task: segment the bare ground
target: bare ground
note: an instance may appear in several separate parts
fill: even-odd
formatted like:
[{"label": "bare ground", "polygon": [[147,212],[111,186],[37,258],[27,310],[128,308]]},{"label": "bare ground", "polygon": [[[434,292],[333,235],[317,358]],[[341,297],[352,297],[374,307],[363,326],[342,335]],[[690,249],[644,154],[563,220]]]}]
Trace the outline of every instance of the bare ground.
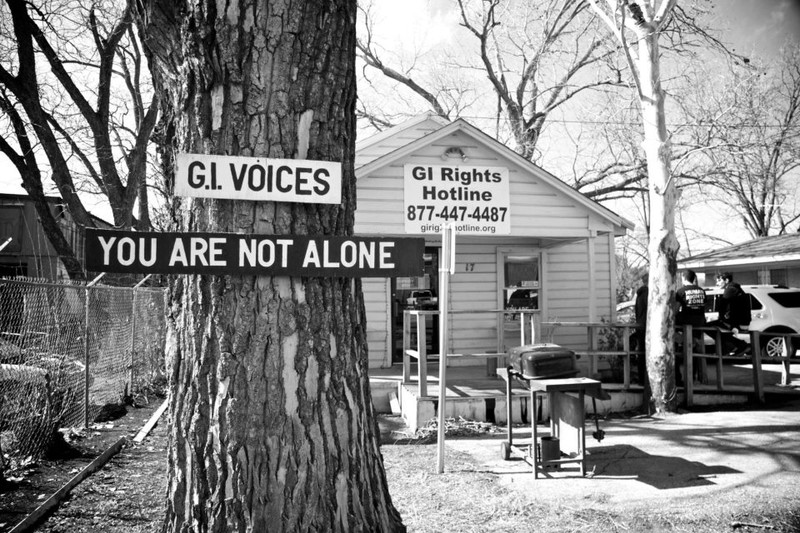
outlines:
[{"label": "bare ground", "polygon": [[44,460],[27,463],[5,474],[11,480],[0,493],[0,532],[9,531],[81,470],[123,436],[131,437],[123,449],[102,468],[72,490],[66,500],[40,524],[36,531],[55,532],[108,532],[151,533],[159,529],[163,514],[163,500],[166,481],[166,454],[167,438],[165,426],[160,423],[142,444],[135,444],[131,441],[159,406],[159,399],[143,408],[127,407],[127,414],[119,419],[96,424],[70,441],[79,455],[65,460]]},{"label": "bare ground", "polygon": [[[750,492],[698,499],[689,507],[678,509],[672,506],[622,506],[601,501],[537,500],[536,495],[517,490],[501,482],[498,475],[487,470],[469,455],[453,450],[447,452],[448,467],[446,474],[435,474],[436,445],[430,434],[410,438],[399,418],[383,416],[379,419],[383,440],[382,451],[393,501],[410,532],[581,532],[589,530],[596,532],[773,532],[790,533],[800,531],[800,505],[766,494],[755,500]],[[167,432],[162,422],[141,445],[127,445],[103,468],[73,490],[71,494],[36,530],[45,532],[70,532],[139,533],[159,531],[162,523],[166,481]],[[157,406],[144,409],[131,410],[124,418],[97,429],[76,445],[85,452],[83,457],[58,463],[44,462],[30,466],[27,473],[17,472],[18,481],[0,495],[0,531],[7,531],[93,458],[122,435],[134,436]],[[487,435],[487,446],[495,447],[498,428],[481,424],[474,427],[448,428],[448,439],[457,439],[467,433],[473,440],[481,431]]]}]

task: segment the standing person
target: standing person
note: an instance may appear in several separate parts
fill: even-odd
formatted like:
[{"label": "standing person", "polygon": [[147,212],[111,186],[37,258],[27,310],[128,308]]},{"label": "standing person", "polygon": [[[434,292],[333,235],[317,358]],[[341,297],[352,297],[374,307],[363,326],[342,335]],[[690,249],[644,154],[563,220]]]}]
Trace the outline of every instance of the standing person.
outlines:
[{"label": "standing person", "polygon": [[[677,310],[675,322],[676,326],[690,325],[693,326],[702,326],[706,325],[705,313],[705,291],[696,284],[697,277],[694,271],[687,269],[682,274],[682,281],[683,285],[676,291],[676,298]],[[703,332],[693,332],[691,340],[684,338],[684,342],[699,342],[702,350],[703,342]],[[676,364],[676,378],[678,383],[682,383],[680,365]],[[680,360],[676,354],[676,362]]]},{"label": "standing person", "polygon": [[748,330],[751,319],[751,309],[749,296],[744,291],[738,283],[734,282],[732,273],[724,272],[717,275],[716,282],[718,288],[723,289],[723,293],[717,302],[718,320],[711,324],[725,330],[722,335],[723,347],[730,356],[738,356],[743,354],[750,348],[749,343],[735,336],[739,331]]},{"label": "standing person", "polygon": [[647,310],[649,291],[648,283],[649,281],[649,275],[646,271],[641,277],[642,284],[636,292],[635,304],[634,307],[636,324],[640,326],[636,328],[632,336],[634,343],[634,349],[641,353],[636,356],[637,360],[638,382],[643,386],[646,382],[647,377],[646,370],[646,358],[645,354],[646,350],[646,338]]}]

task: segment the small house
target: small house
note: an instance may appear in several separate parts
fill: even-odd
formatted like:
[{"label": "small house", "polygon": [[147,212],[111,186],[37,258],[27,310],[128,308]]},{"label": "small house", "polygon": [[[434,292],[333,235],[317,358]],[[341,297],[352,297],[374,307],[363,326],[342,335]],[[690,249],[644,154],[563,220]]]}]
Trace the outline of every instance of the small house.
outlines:
[{"label": "small house", "polygon": [[[367,236],[411,236],[425,238],[424,275],[410,278],[364,279],[363,286],[367,316],[370,368],[385,368],[402,361],[403,314],[406,309],[437,309],[442,223],[448,221],[456,227],[455,270],[449,289],[449,308],[453,313],[449,329],[449,345],[454,353],[504,350],[519,343],[520,318],[508,309],[535,309],[543,322],[597,322],[615,317],[615,240],[634,225],[587,197],[462,119],[451,122],[425,114],[356,144],[356,167],[358,204],[355,216],[355,233]],[[566,347],[586,349],[586,327],[563,327],[556,331],[551,341]],[[429,340],[438,336],[437,321],[433,320],[426,335]]]}]

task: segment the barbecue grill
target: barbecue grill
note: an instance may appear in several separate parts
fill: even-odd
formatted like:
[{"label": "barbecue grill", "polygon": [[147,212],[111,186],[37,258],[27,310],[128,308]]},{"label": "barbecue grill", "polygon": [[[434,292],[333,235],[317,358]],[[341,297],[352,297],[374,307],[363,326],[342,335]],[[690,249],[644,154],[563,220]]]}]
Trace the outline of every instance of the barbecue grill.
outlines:
[{"label": "barbecue grill", "polygon": [[[503,459],[508,460],[512,452],[520,455],[533,466],[534,479],[538,477],[539,470],[545,468],[557,468],[566,463],[578,463],[581,476],[585,475],[585,423],[584,396],[591,396],[595,414],[596,431],[592,435],[600,442],[604,437],[604,432],[599,427],[596,417],[596,398],[609,399],[598,380],[576,377],[579,372],[576,363],[577,355],[572,351],[556,344],[542,343],[518,346],[509,350],[507,369],[498,369],[498,373],[506,382],[506,392],[508,428],[507,440],[501,443],[501,452]],[[512,378],[520,382],[530,391],[530,406],[533,412],[531,418],[531,443],[524,447],[514,446],[512,430]],[[551,411],[550,435],[539,438],[538,424],[541,419],[541,403],[537,401],[539,394],[546,394]]]},{"label": "barbecue grill", "polygon": [[519,372],[527,379],[547,379],[575,377],[578,373],[576,361],[576,354],[572,351],[556,344],[542,343],[518,346],[509,350],[509,369]]}]

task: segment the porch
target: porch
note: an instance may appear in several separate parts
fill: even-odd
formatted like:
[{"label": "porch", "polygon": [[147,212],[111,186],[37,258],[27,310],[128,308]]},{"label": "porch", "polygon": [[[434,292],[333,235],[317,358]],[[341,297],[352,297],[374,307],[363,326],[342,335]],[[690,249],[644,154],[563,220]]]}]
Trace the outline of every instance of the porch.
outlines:
[{"label": "porch", "polygon": [[[694,376],[693,365],[699,365],[699,379],[686,381],[686,385],[678,388],[679,403],[684,406],[733,404],[754,401],[763,403],[770,397],[787,394],[800,395],[800,360],[793,356],[793,343],[800,343],[800,335],[784,334],[785,352],[781,357],[767,357],[762,351],[760,333],[751,332],[752,356],[731,358],[723,356],[721,332],[714,328],[694,328],[702,331],[713,344],[703,347],[683,346],[681,352],[684,361],[683,376]],[[643,354],[631,349],[628,340],[636,324],[572,322],[540,322],[536,311],[513,310],[520,318],[519,344],[546,342],[558,328],[585,328],[587,336],[586,350],[574,350],[588,364],[588,376],[601,381],[611,398],[586,405],[587,411],[602,414],[632,410],[642,405],[643,390],[634,361]],[[402,415],[410,429],[419,428],[437,416],[441,383],[439,377],[439,355],[426,354],[425,319],[437,311],[408,311],[404,321],[403,364],[384,369],[373,369],[369,372],[374,404],[378,412],[394,412]],[[507,420],[507,401],[511,401],[512,424],[530,421],[529,393],[520,383],[513,383],[510,398],[506,392],[506,382],[496,375],[495,368],[506,368],[506,352],[496,352],[448,355],[445,389],[446,397],[445,416],[505,424]],[[686,326],[681,333],[687,338],[692,338],[692,327]],[[472,359],[475,364],[461,367],[454,362]],[[546,418],[550,407],[545,404],[538,406]],[[498,346],[504,346],[503,339],[498,339]],[[512,311],[502,310],[494,313],[508,313]]]}]

